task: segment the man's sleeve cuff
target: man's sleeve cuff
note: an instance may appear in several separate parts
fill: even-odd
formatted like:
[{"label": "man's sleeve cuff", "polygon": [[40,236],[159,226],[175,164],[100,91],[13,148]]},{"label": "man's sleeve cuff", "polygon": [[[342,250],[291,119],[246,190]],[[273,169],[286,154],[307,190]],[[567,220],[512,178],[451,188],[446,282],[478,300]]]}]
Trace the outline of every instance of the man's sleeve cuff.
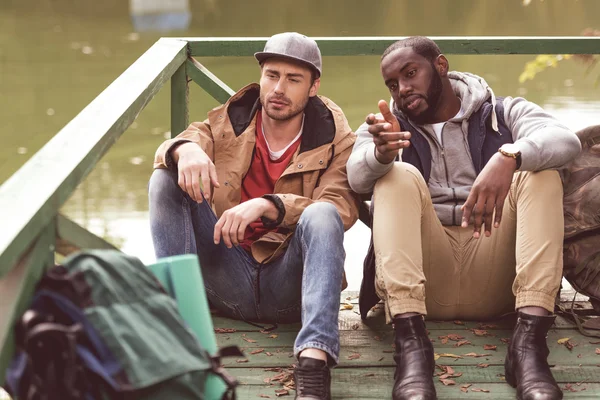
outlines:
[{"label": "man's sleeve cuff", "polygon": [[277,195],[273,194],[266,194],[261,197],[270,201],[274,204],[278,211],[278,216],[277,220],[272,220],[265,217],[261,217],[261,221],[265,228],[275,228],[281,224],[285,216],[286,211],[285,206],[282,200]]}]

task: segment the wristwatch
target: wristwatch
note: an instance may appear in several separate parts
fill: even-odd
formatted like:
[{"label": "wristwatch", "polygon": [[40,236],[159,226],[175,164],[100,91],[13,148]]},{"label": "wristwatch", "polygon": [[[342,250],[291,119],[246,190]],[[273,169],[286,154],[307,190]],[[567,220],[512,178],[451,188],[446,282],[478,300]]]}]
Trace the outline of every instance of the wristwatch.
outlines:
[{"label": "wristwatch", "polygon": [[520,168],[521,164],[521,153],[519,149],[518,150],[518,146],[513,143],[508,143],[501,146],[498,151],[505,156],[513,158],[516,160],[516,167],[517,171]]}]

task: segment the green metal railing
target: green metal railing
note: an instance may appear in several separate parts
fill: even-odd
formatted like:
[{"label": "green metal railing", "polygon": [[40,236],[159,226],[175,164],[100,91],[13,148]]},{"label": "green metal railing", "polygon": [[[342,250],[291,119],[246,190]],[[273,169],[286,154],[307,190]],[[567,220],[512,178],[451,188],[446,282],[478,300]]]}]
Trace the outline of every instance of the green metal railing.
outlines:
[{"label": "green metal railing", "polygon": [[[53,264],[55,253],[67,254],[80,248],[113,248],[113,246],[60,214],[59,209],[165,83],[171,80],[171,131],[174,136],[188,126],[188,79],[192,80],[218,101],[223,103],[234,93],[231,89],[192,57],[219,56],[251,56],[254,52],[262,50],[267,38],[163,38],[157,42],[57,134],[24,165],[0,187],[0,372],[0,385],[3,381],[5,368],[14,348],[12,337],[12,325],[16,317],[23,312],[35,285],[45,268]],[[600,37],[433,37],[445,54],[600,54]],[[348,37],[340,38],[325,37],[316,39],[324,56],[344,56],[381,55],[384,49],[401,37]]]}]

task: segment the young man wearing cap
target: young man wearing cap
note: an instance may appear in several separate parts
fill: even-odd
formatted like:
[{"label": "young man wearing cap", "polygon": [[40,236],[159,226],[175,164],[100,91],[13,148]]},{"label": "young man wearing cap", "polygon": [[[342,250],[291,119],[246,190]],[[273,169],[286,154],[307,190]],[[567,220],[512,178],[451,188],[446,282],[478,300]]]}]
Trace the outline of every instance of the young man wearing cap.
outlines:
[{"label": "young man wearing cap", "polygon": [[562,277],[563,226],[562,184],[556,169],[571,161],[580,151],[581,145],[576,135],[540,107],[522,98],[497,98],[484,79],[470,73],[450,72],[448,61],[434,42],[424,37],[413,37],[393,43],[384,53],[381,60],[381,74],[393,100],[391,108],[382,99],[379,103],[381,114],[368,116],[365,124],[358,129],[358,138],[348,165],[349,184],[359,193],[373,191],[373,263],[368,263],[360,299],[361,313],[380,298],[384,300],[387,320],[394,323],[396,372],[392,398],[400,400],[430,400],[436,398],[432,375],[435,367],[433,348],[426,332],[423,315],[436,319],[489,319],[517,309],[518,317],[505,361],[506,381],[517,388],[517,398],[521,400],[561,400],[562,393],[549,368],[546,336],[553,323],[554,302]]},{"label": "young man wearing cap", "polygon": [[165,141],[157,151],[149,189],[151,229],[157,258],[187,253],[198,254],[208,297],[212,305],[227,316],[248,321],[283,323],[301,321],[302,327],[296,339],[294,351],[300,363],[295,370],[297,399],[330,399],[330,367],[337,363],[339,352],[338,318],[340,293],[344,283],[344,264],[343,233],[357,221],[358,205],[347,183],[346,166],[355,138],[341,109],[329,99],[317,96],[321,73],[321,53],[315,41],[297,33],[282,33],[269,38],[263,52],[254,54],[261,67],[260,85],[250,84],[236,93],[223,105],[209,112],[207,121],[193,123],[175,138]]}]

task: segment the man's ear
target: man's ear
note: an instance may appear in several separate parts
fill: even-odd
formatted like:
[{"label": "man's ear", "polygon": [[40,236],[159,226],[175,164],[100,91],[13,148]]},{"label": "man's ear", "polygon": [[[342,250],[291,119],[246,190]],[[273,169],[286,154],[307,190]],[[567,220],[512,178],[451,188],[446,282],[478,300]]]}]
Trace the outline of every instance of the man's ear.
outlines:
[{"label": "man's ear", "polygon": [[310,97],[314,97],[317,93],[320,86],[320,78],[317,78],[313,83],[309,91],[309,95]]},{"label": "man's ear", "polygon": [[449,63],[446,57],[442,54],[440,54],[436,59],[434,63],[436,70],[437,70],[440,77],[446,77],[448,73],[449,69]]}]

